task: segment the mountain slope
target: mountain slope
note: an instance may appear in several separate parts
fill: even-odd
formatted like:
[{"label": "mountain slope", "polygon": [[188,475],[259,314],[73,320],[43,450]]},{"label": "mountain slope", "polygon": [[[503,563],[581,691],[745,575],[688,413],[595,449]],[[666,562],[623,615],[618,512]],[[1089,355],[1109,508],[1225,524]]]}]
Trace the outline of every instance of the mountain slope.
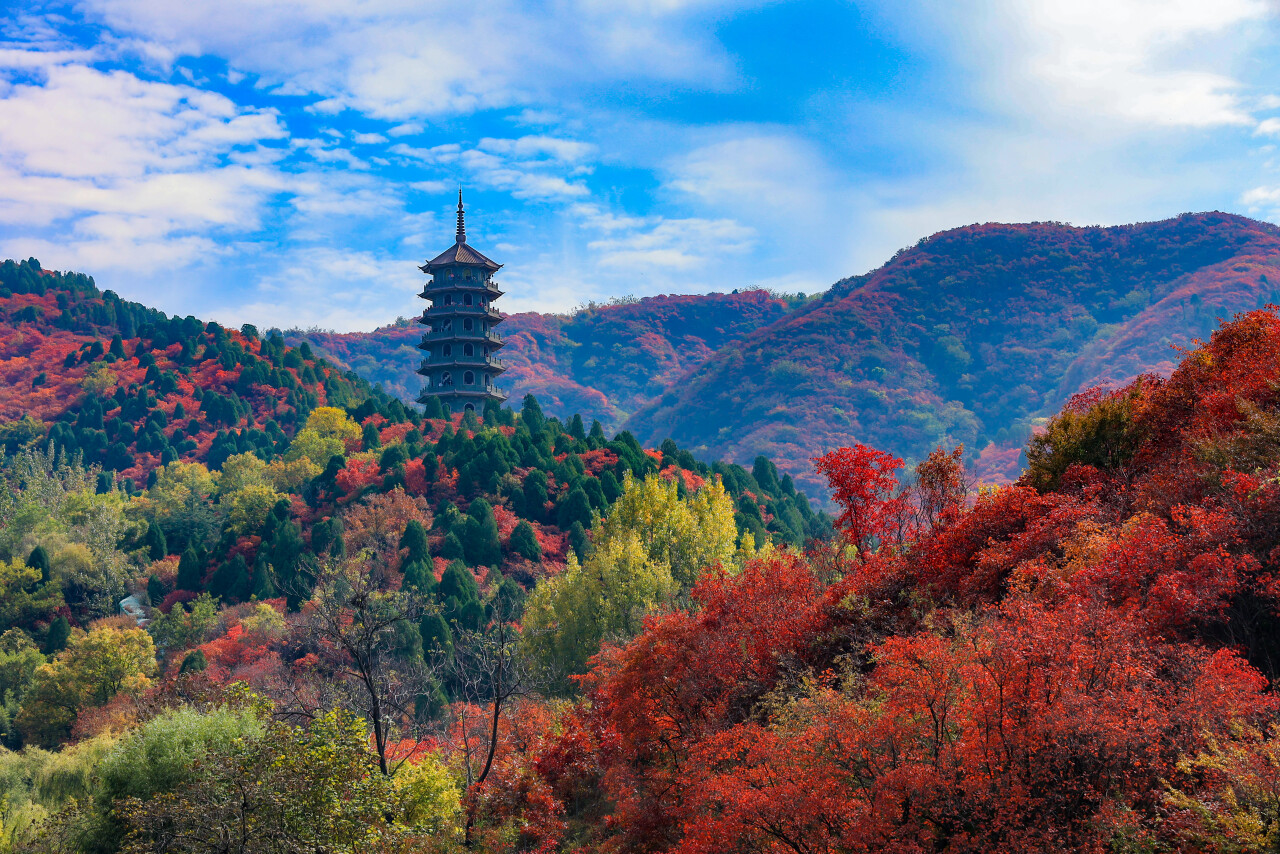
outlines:
[{"label": "mountain slope", "polygon": [[860,441],[918,460],[937,444],[962,443],[985,452],[988,471],[1017,459],[1016,451],[1035,417],[1052,411],[1079,388],[1151,370],[1169,371],[1177,346],[1212,328],[1215,318],[1280,299],[1271,281],[1280,282],[1280,228],[1236,216],[1212,213],[1128,226],[1079,228],[1054,223],[976,225],[933,235],[868,275],[840,281],[819,300],[724,347],[626,423],[644,441],[669,436],[707,457],[746,459],[765,449],[799,480],[814,484],[808,458],[827,449]]},{"label": "mountain slope", "polygon": [[[439,511],[483,499],[494,509],[505,537],[521,519],[530,523],[552,562],[564,562],[573,521],[590,526],[592,512],[606,513],[629,473],[639,478],[658,473],[690,492],[718,476],[724,482],[740,532],[800,544],[807,535],[826,531],[827,522],[766,459],[754,461],[753,468],[701,462],[668,441],[659,449],[644,449],[626,432],[609,439],[597,424],[588,429],[581,418],[545,418],[536,402],[521,409],[526,426],[518,431],[513,410],[487,407],[482,418],[416,412],[358,377],[317,358],[306,342],[291,348],[275,333],[264,338],[250,325],[236,332],[192,317],[178,318],[98,290],[89,276],[43,270],[37,260],[0,262],[0,462],[24,450],[53,450],[76,465],[99,469],[98,490],[103,493],[118,482],[130,496],[154,485],[168,463],[198,463],[215,472],[236,454],[282,465],[271,470],[278,499],[293,493],[304,501],[292,510],[303,529],[358,499],[400,487]],[[342,421],[347,431],[325,428],[343,441],[298,436],[319,408],[322,422]],[[531,569],[507,553],[527,583]],[[0,501],[0,544],[6,522]]]},{"label": "mountain slope", "polygon": [[[569,315],[522,313],[506,316],[500,330],[507,342],[500,355],[509,367],[499,382],[515,402],[532,392],[550,412],[566,417],[575,412],[600,420],[606,429],[615,430],[632,413],[661,394],[678,376],[702,363],[722,346],[783,317],[790,309],[788,303],[759,290],[730,294],[663,296],[591,306]],[[406,401],[416,400],[422,382],[415,372],[422,355],[415,349],[422,333],[419,324],[404,320],[368,333],[285,332],[285,342],[295,346],[305,340],[322,354]]]},{"label": "mountain slope", "polygon": [[246,451],[261,453],[282,450],[313,408],[326,405],[354,406],[368,399],[372,389],[355,375],[347,376],[312,353],[309,347],[287,348],[278,336],[262,340],[250,326],[236,332],[191,317],[179,318],[119,298],[113,291],[99,292],[89,276],[43,270],[34,258],[18,264],[7,260],[0,266],[0,443],[12,448],[37,435],[47,435],[58,447],[78,449],[86,464],[97,464],[141,483],[156,467],[175,459],[220,465],[227,456]]}]

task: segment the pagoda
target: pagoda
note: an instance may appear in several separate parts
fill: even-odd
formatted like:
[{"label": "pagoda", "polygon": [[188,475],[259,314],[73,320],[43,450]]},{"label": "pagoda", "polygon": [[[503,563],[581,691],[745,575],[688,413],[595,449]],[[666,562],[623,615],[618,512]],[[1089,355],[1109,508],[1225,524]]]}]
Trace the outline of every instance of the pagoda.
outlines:
[{"label": "pagoda", "polygon": [[431,302],[418,321],[426,327],[419,347],[426,354],[417,372],[427,380],[417,401],[422,404],[435,397],[452,412],[482,410],[487,401],[503,402],[508,396],[494,385],[495,378],[506,369],[504,363],[493,356],[504,343],[494,329],[503,319],[491,303],[503,294],[491,277],[501,266],[479,252],[467,243],[462,195],[459,189],[456,238],[454,245],[419,268],[431,277],[419,296]]}]

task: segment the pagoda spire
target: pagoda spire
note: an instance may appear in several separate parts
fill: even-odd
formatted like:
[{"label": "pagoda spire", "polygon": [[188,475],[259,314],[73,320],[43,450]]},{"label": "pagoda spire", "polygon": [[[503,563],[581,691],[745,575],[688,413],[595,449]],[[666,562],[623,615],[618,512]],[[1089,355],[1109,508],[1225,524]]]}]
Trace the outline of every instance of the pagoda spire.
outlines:
[{"label": "pagoda spire", "polygon": [[456,243],[466,243],[466,238],[464,218],[464,211],[461,186],[459,187],[458,196],[457,221]]}]

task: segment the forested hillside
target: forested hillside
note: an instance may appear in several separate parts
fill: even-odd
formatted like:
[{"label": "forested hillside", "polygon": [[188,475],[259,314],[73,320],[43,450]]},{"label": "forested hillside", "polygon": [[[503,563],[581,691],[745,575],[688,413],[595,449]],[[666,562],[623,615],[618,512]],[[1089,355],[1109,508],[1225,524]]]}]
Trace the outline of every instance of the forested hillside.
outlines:
[{"label": "forested hillside", "polygon": [[[0,743],[0,850],[201,850],[247,820],[226,798],[227,777],[260,766],[257,795],[280,807],[254,813],[255,831],[288,840],[287,847],[249,850],[324,850],[356,838],[458,842],[441,828],[477,818],[464,790],[490,770],[472,751],[484,732],[468,729],[538,687],[571,686],[603,644],[635,635],[646,612],[686,594],[705,565],[741,565],[757,554],[829,534],[831,524],[762,456],[752,468],[699,462],[670,442],[646,450],[627,432],[608,438],[599,422],[546,417],[531,394],[520,406],[452,416],[434,403],[423,414],[276,337],[166,315],[97,291],[88,277],[45,271],[33,260],[0,264],[0,439]],[[173,793],[176,780],[194,786],[161,809],[151,796]],[[466,758],[436,751],[460,732]],[[239,744],[197,772],[191,763]],[[196,847],[172,847],[178,825]],[[53,766],[68,768],[66,782],[48,782]]]},{"label": "forested hillside", "polygon": [[1168,372],[1178,357],[1173,345],[1187,346],[1233,313],[1280,301],[1280,228],[1240,217],[1215,212],[1129,226],[1080,228],[1054,223],[970,226],[933,235],[868,275],[839,282],[817,301],[725,347],[626,423],[640,438],[671,437],[707,458],[745,459],[765,448],[783,468],[813,487],[808,459],[829,448],[861,441],[918,461],[939,444],[962,444],[978,458],[980,475],[1016,478],[1018,453],[1036,417],[1050,414],[1075,392],[1106,380],[1124,381],[1142,372]]},{"label": "forested hillside", "polygon": [[[841,512],[834,529],[764,457],[751,469],[698,462],[673,443],[646,450],[629,434],[547,417],[535,399],[462,417],[412,411],[356,378],[321,405],[299,395],[284,438],[219,457],[175,442],[153,415],[195,395],[178,383],[206,376],[202,356],[281,381],[240,385],[227,435],[273,434],[251,401],[315,374],[317,396],[332,370],[276,340],[149,313],[29,264],[4,266],[5,334],[54,341],[76,317],[91,316],[101,334],[65,342],[60,362],[80,380],[46,377],[67,401],[5,422],[0,490],[0,852],[114,852],[680,852],[1248,852],[1273,850],[1280,833],[1280,702],[1272,685],[1280,672],[1280,316],[1267,309],[1242,314],[1185,355],[1171,373],[1076,394],[1024,448],[1029,465],[1015,484],[977,489],[958,449],[935,448],[916,465],[862,443],[827,450],[814,465]],[[104,469],[71,444],[117,419],[135,432],[165,434],[171,460]],[[130,380],[148,353],[155,377]],[[155,337],[172,322],[184,324],[172,341]],[[104,426],[75,422],[100,408]],[[0,366],[25,371],[17,354]]]},{"label": "forested hillside", "polygon": [[[508,366],[499,383],[516,400],[532,392],[549,412],[567,417],[575,413],[600,421],[607,430],[618,430],[629,415],[664,392],[682,374],[700,364],[722,346],[783,316],[801,297],[791,297],[789,303],[760,289],[740,293],[654,297],[587,306],[569,315],[518,313],[506,316],[499,330],[507,343],[499,355]],[[415,371],[422,358],[417,348],[423,327],[409,320],[366,333],[284,332],[285,341],[294,346],[306,341],[318,351],[409,403],[417,399],[422,383]]]}]

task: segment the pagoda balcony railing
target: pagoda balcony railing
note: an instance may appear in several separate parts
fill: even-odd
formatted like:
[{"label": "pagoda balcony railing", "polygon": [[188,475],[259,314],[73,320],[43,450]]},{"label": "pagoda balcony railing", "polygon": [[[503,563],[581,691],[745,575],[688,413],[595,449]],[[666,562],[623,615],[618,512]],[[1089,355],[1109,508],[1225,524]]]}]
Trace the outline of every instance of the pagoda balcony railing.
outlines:
[{"label": "pagoda balcony railing", "polygon": [[464,341],[485,342],[495,346],[501,346],[505,343],[500,335],[494,332],[482,332],[478,330],[441,330],[437,331],[428,330],[423,333],[423,341],[460,340]]},{"label": "pagoda balcony railing", "polygon": [[498,287],[497,283],[472,280],[446,280],[439,281],[433,280],[426,283],[420,297],[427,298],[433,293],[458,289],[475,292],[482,292],[490,295],[494,298],[502,296],[505,292]]},{"label": "pagoda balcony railing", "polygon": [[464,396],[495,396],[505,400],[509,394],[504,390],[495,386],[486,387],[477,383],[469,386],[461,383],[447,385],[423,387],[418,400],[423,403],[425,397],[457,395]]},{"label": "pagoda balcony railing", "polygon": [[432,306],[424,311],[423,317],[459,316],[486,317],[495,322],[500,322],[503,318],[500,312],[490,307],[470,306],[452,304],[450,305]]},{"label": "pagoda balcony railing", "polygon": [[461,368],[492,369],[504,372],[507,368],[507,364],[502,360],[481,355],[471,356],[440,356],[423,359],[420,367],[422,370],[453,367]]}]

